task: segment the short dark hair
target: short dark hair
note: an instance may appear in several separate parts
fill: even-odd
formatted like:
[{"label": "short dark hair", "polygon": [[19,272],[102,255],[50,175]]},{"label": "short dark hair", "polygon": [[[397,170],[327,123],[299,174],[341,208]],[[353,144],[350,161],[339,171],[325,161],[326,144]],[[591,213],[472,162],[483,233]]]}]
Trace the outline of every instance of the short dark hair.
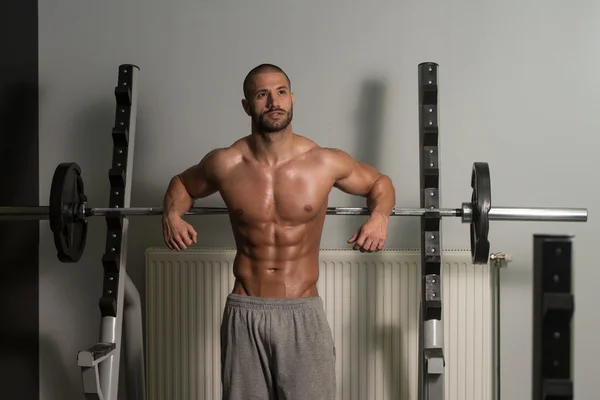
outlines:
[{"label": "short dark hair", "polygon": [[291,82],[287,74],[279,67],[273,64],[263,63],[253,68],[247,75],[244,80],[243,85],[243,90],[245,98],[248,100],[251,94],[250,91],[251,90],[250,83],[252,77],[260,73],[267,72],[278,72],[283,74],[286,78],[291,91]]}]

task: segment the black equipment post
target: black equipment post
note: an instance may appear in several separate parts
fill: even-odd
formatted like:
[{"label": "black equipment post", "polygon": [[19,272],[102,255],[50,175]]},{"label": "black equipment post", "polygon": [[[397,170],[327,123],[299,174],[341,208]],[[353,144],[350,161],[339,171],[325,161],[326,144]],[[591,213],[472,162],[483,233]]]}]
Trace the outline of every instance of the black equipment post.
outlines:
[{"label": "black equipment post", "polygon": [[534,238],[533,281],[533,341],[532,390],[533,400],[572,400],[574,396],[571,364],[572,350],[572,330],[571,323],[575,308],[574,297],[572,293],[572,235],[548,235],[536,234]]},{"label": "black equipment post", "polygon": [[443,400],[445,391],[444,378],[445,363],[444,359],[443,342],[442,295],[441,291],[442,263],[441,216],[438,211],[440,207],[440,168],[438,110],[438,64],[429,62],[419,64],[418,71],[420,170],[420,207],[433,210],[421,216],[421,296],[419,332],[419,400]]},{"label": "black equipment post", "polygon": [[[78,363],[82,370],[83,388],[86,399],[117,400],[121,362],[121,353],[123,330],[123,317],[124,299],[128,284],[126,269],[128,218],[117,212],[110,212],[105,215],[107,225],[106,250],[102,259],[104,270],[104,279],[102,295],[99,301],[101,324],[100,341],[89,350],[78,352]],[[109,171],[110,189],[109,208],[122,209],[130,206],[133,156],[137,109],[137,81],[138,67],[129,64],[119,66],[118,83],[115,89],[116,106],[114,127],[112,131],[113,143],[113,151],[112,166]],[[78,209],[74,211],[78,216],[73,220],[79,220],[83,211]],[[138,375],[140,371],[127,371]]]}]

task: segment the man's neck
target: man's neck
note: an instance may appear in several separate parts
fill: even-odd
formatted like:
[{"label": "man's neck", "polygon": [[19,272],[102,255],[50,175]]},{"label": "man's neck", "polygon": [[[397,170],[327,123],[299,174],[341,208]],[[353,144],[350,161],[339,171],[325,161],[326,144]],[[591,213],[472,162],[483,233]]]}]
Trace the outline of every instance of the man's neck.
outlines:
[{"label": "man's neck", "polygon": [[284,131],[269,133],[254,131],[250,138],[251,142],[251,148],[258,162],[273,166],[279,163],[289,160],[293,155],[293,151],[294,135],[290,126],[288,126]]}]

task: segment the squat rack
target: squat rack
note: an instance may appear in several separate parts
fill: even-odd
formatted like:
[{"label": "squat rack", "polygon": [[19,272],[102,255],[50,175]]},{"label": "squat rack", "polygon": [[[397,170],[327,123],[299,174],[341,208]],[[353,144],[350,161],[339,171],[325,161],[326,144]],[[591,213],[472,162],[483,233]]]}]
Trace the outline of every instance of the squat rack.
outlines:
[{"label": "squat rack", "polygon": [[[444,328],[442,310],[442,255],[440,196],[440,160],[438,110],[438,63],[428,62],[418,65],[419,94],[420,198],[421,208],[432,210],[420,214],[421,223],[421,299],[419,322],[419,400],[445,400]],[[117,400],[123,333],[126,337],[126,374],[129,399],[146,400],[145,368],[140,295],[126,272],[128,216],[121,213],[108,211],[104,215],[107,223],[106,250],[102,258],[104,273],[103,287],[99,305],[102,319],[99,342],[87,350],[78,352],[78,364],[81,369],[83,389],[87,400]],[[571,320],[574,310],[574,300],[571,290],[571,236],[534,235],[534,243],[533,388],[533,400],[540,400],[548,396],[564,400],[573,398],[573,384],[571,376]],[[119,65],[118,81],[114,92],[116,101],[115,124],[112,130],[113,156],[109,177],[110,184],[109,209],[130,207],[132,171],[138,102],[137,91],[139,68],[131,64]],[[548,283],[550,279],[561,284],[554,286]],[[477,236],[472,227],[471,239]]]},{"label": "squat rack", "polygon": [[[120,214],[107,213],[105,217],[107,225],[105,253],[102,258],[104,273],[102,295],[99,301],[101,317],[101,328],[99,342],[87,350],[78,352],[78,364],[81,369],[83,388],[86,399],[92,400],[117,400],[123,332],[126,338],[125,350],[127,386],[130,399],[146,400],[146,392],[142,319],[139,293],[126,271],[129,220]],[[138,79],[139,69],[136,65],[124,64],[119,67],[117,85],[114,92],[116,101],[115,123],[112,130],[113,146],[112,166],[108,173],[110,184],[109,207],[114,208],[130,207],[131,191],[132,168],[134,153],[138,99]]]}]

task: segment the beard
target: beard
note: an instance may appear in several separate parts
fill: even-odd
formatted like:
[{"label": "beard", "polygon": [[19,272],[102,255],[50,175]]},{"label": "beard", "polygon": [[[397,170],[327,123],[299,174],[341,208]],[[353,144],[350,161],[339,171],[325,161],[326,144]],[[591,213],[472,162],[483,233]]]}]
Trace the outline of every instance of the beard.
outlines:
[{"label": "beard", "polygon": [[[282,109],[269,110],[261,114],[253,116],[254,123],[258,131],[264,133],[274,133],[282,131],[287,128],[292,121],[293,117],[293,108],[292,106],[288,112]],[[274,111],[282,112],[284,115],[280,116],[280,118],[275,120],[271,119],[267,114]]]}]

